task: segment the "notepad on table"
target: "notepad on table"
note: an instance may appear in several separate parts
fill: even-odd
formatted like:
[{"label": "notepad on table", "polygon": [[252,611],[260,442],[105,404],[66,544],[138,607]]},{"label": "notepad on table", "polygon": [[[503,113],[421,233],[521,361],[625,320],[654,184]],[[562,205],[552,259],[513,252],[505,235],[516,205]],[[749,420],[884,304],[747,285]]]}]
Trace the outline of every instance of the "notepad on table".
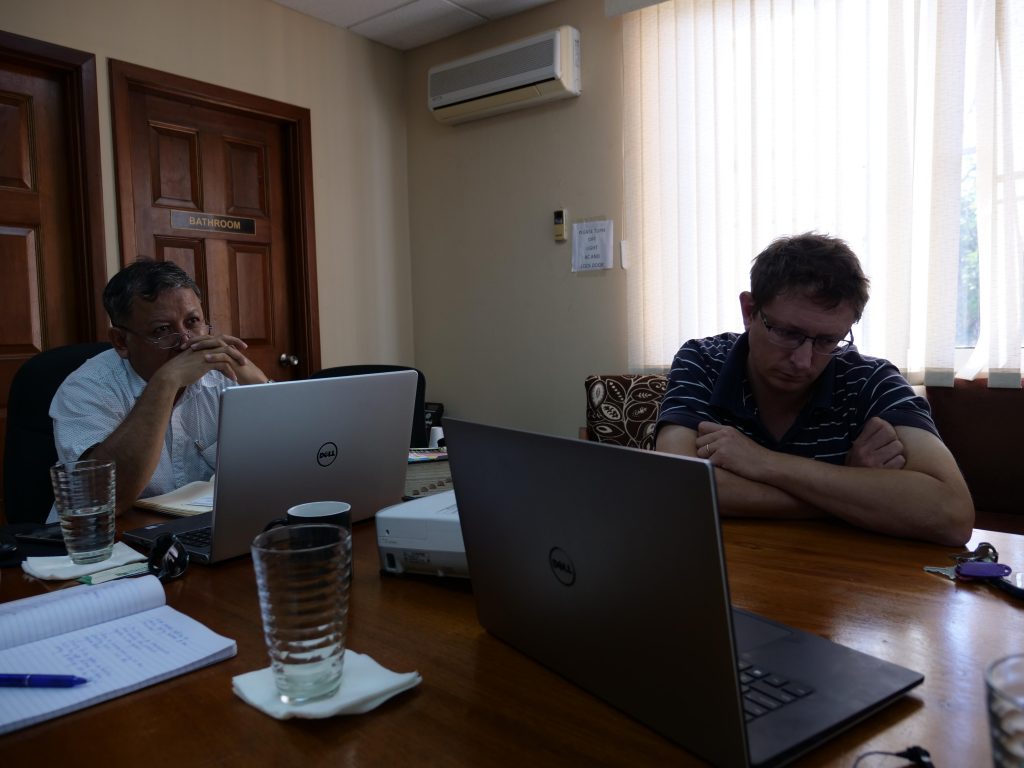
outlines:
[{"label": "notepad on table", "polygon": [[154,576],[145,576],[94,586],[79,586],[0,604],[0,673],[25,673],[77,675],[89,681],[73,688],[9,688],[0,698],[0,735],[108,700],[236,655],[236,641],[222,636],[167,605],[163,586]]},{"label": "notepad on table", "polygon": [[194,481],[170,492],[156,496],[136,500],[135,506],[176,516],[189,516],[211,511],[213,507],[214,484],[212,479],[208,481]]}]

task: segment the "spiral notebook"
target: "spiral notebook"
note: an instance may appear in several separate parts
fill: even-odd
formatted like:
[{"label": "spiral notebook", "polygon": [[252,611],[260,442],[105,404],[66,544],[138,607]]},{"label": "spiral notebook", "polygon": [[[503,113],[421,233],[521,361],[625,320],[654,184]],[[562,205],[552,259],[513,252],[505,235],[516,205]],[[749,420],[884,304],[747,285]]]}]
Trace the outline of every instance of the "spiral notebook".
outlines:
[{"label": "spiral notebook", "polygon": [[164,589],[154,575],[102,584],[64,589],[0,605],[0,673],[22,673],[32,670],[45,670],[51,674],[75,675],[86,679],[87,683],[68,688],[5,688],[0,698],[0,735],[105,701],[236,655],[236,642],[214,632],[202,624],[166,605]]}]

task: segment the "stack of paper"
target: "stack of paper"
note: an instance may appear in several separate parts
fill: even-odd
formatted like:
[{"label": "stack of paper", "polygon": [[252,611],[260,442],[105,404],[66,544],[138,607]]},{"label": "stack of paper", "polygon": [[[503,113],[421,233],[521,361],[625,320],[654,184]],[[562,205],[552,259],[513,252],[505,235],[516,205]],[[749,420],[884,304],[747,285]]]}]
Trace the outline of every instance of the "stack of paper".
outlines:
[{"label": "stack of paper", "polygon": [[428,495],[452,489],[451,472],[446,448],[427,449],[410,449],[404,496],[414,498]]}]

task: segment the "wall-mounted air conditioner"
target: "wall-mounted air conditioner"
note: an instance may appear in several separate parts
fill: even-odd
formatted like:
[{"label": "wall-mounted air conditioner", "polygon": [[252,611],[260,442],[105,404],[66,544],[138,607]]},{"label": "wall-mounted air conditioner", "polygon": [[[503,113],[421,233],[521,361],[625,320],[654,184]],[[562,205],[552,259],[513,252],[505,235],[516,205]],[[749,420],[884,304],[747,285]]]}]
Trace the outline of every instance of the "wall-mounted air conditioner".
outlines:
[{"label": "wall-mounted air conditioner", "polygon": [[539,104],[580,95],[580,42],[578,30],[570,26],[563,26],[556,29],[432,68],[428,71],[428,107],[439,122],[453,124]]}]

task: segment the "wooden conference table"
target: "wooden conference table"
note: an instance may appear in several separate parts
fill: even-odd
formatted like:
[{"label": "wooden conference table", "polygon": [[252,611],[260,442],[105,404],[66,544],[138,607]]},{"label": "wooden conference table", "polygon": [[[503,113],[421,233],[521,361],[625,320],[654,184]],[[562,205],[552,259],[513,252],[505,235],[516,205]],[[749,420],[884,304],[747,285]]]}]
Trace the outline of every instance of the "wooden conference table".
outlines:
[{"label": "wooden conference table", "polygon": [[[424,682],[367,714],[323,720],[276,721],[242,702],[231,691],[231,677],[267,665],[250,558],[241,558],[214,567],[192,566],[184,577],[166,586],[169,604],[238,642],[237,657],[111,701],[0,737],[0,762],[4,767],[56,765],[71,757],[85,764],[165,766],[297,766],[692,765],[700,764],[677,746],[511,649],[478,627],[468,581],[379,574],[374,524],[364,521],[354,531],[355,566],[348,645],[398,672],[419,670]],[[900,751],[914,744],[925,747],[937,766],[983,765],[989,762],[983,670],[995,658],[1024,649],[1024,604],[983,585],[956,583],[922,571],[922,565],[947,565],[954,549],[878,536],[832,522],[731,521],[723,525],[734,604],[921,671],[926,681],[895,705],[859,724],[798,761],[797,766],[851,765],[857,755],[869,750]],[[978,530],[970,546],[984,540],[996,545],[1002,561],[1024,571],[1024,537]],[[31,578],[16,568],[0,573],[0,602],[57,587]],[[153,517],[135,512],[124,522],[132,528]]]}]

